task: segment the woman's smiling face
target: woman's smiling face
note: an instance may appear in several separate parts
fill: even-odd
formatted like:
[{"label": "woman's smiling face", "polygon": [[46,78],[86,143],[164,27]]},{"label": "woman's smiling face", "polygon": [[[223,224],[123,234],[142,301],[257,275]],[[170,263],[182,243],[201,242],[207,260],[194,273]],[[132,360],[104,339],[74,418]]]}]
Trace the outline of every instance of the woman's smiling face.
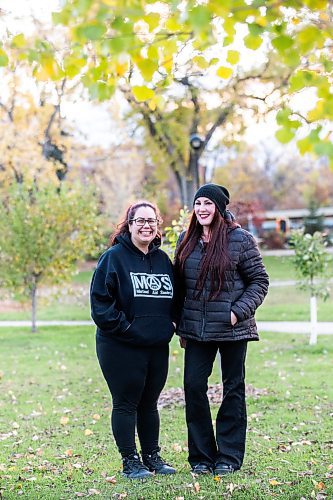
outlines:
[{"label": "woman's smiling face", "polygon": [[216,205],[209,199],[204,197],[200,197],[195,200],[194,207],[194,211],[198,221],[202,226],[210,226],[214,216],[216,209]]},{"label": "woman's smiling face", "polygon": [[[157,217],[154,209],[148,206],[142,206],[137,209],[133,218],[129,225],[129,230],[131,235],[131,239],[134,245],[141,249],[146,249],[156,236],[158,227],[157,224]],[[143,225],[137,225],[136,221],[141,218],[146,220]],[[148,221],[152,221],[151,222],[150,225]]]}]

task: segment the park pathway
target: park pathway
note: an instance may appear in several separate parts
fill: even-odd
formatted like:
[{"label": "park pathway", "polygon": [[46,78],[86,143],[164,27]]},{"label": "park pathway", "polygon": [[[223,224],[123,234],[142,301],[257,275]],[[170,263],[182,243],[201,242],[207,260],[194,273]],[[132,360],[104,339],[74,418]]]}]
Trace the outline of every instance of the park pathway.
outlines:
[{"label": "park pathway", "polygon": [[[290,322],[286,321],[278,322],[262,322],[258,321],[257,323],[259,331],[261,331],[300,334],[310,334],[310,322],[302,322],[298,321]],[[37,321],[37,327],[54,326],[93,326],[93,322],[88,320],[84,321],[67,321],[69,320],[59,321],[54,320],[52,321]],[[22,321],[0,321],[0,327],[31,327],[31,322],[27,320]],[[333,322],[318,322],[318,334],[333,335]]]}]

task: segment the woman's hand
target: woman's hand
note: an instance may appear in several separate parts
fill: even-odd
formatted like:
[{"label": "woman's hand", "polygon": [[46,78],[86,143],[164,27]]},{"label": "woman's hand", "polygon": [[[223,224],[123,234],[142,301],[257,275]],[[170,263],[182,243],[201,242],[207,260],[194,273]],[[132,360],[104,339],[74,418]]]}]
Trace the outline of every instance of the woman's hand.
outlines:
[{"label": "woman's hand", "polygon": [[179,339],[180,347],[184,349],[186,348],[187,340],[181,337]]},{"label": "woman's hand", "polygon": [[231,313],[231,323],[233,327],[237,322],[238,321],[237,317],[233,312],[232,310]]}]

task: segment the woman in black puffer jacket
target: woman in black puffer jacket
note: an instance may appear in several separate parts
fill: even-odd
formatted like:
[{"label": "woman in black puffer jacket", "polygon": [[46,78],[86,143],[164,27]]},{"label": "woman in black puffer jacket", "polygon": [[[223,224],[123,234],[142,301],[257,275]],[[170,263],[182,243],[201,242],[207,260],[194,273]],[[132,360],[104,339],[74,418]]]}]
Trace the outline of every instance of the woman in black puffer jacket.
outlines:
[{"label": "woman in black puffer jacket", "polygon": [[[194,198],[194,210],[188,230],[179,239],[176,252],[175,265],[179,286],[184,298],[177,333],[185,350],[184,384],[186,405],[186,418],[188,430],[189,462],[194,473],[200,474],[213,472],[217,476],[240,470],[244,459],[247,419],[245,397],[245,360],[248,341],[259,340],[254,314],[257,308],[263,301],[268,289],[269,280],[256,243],[252,235],[238,225],[226,207],[229,202],[229,192],[225,187],[207,183],[199,189]],[[223,387],[223,400],[217,414],[215,438],[207,394],[208,380],[218,351],[220,351]]]}]

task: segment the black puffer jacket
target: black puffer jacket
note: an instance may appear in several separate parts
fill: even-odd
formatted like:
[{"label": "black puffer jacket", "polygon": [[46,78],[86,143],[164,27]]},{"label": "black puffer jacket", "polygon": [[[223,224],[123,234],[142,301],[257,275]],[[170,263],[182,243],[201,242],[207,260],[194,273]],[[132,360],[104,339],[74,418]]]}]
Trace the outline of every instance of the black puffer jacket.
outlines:
[{"label": "black puffer jacket", "polygon": [[[229,252],[231,259],[231,267],[226,273],[226,277],[223,288],[218,297],[212,300],[208,300],[210,285],[209,278],[199,299],[194,298],[197,294],[195,287],[198,276],[199,265],[203,255],[204,249],[203,243],[199,241],[191,255],[187,258],[182,282],[185,298],[177,333],[182,338],[201,341],[259,340],[254,314],[258,307],[263,301],[268,291],[269,279],[255,240],[251,234],[242,228],[237,227],[229,230]],[[238,320],[233,327],[231,323],[231,310],[235,314]]]}]

